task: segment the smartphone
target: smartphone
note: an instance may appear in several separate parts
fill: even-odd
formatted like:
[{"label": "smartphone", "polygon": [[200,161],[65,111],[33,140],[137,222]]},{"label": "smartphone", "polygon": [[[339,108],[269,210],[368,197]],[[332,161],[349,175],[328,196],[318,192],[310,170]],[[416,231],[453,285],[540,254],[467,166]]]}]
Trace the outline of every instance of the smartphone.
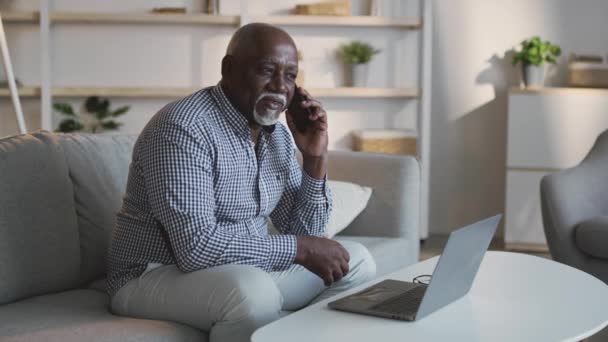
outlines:
[{"label": "smartphone", "polygon": [[301,102],[309,99],[301,93],[300,87],[296,86],[292,100],[288,108],[289,112],[293,118],[297,130],[304,133],[313,121],[309,119],[311,113],[309,108],[301,108]]}]

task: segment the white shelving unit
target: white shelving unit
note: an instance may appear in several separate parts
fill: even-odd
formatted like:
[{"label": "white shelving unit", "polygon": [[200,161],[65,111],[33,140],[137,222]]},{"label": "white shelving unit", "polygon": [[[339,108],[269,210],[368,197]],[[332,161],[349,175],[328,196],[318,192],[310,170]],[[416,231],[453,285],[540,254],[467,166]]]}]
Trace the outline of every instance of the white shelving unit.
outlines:
[{"label": "white shelving unit", "polygon": [[548,251],[543,226],[540,195],[540,182],[545,175],[575,166],[586,156],[599,134],[608,128],[608,117],[605,110],[608,106],[608,89],[560,88],[545,87],[540,89],[510,89],[508,105],[508,133],[506,175],[505,247],[510,250],[531,251]]},{"label": "white shelving unit", "polygon": [[[93,95],[128,98],[179,98],[199,89],[194,87],[173,88],[169,87],[58,87],[52,85],[51,54],[52,43],[51,32],[55,25],[85,24],[172,25],[207,25],[237,28],[250,22],[264,22],[280,26],[311,27],[350,27],[376,29],[401,29],[406,35],[410,30],[421,33],[418,46],[418,84],[402,88],[309,88],[310,93],[319,98],[342,98],[346,99],[361,98],[400,99],[406,101],[416,101],[417,111],[416,123],[418,132],[418,157],[421,164],[421,207],[420,236],[423,240],[428,237],[428,210],[430,155],[430,117],[432,22],[431,0],[420,0],[420,15],[412,18],[403,18],[368,16],[352,16],[348,17],[285,15],[268,16],[250,15],[247,1],[240,1],[240,15],[171,14],[125,13],[51,12],[51,1],[40,0],[39,12],[2,12],[5,24],[16,23],[38,24],[40,28],[41,73],[40,86],[20,87],[20,96],[34,98],[40,97],[41,103],[41,129],[52,130],[52,97],[85,97]],[[8,89],[0,89],[0,96],[9,96]]]}]

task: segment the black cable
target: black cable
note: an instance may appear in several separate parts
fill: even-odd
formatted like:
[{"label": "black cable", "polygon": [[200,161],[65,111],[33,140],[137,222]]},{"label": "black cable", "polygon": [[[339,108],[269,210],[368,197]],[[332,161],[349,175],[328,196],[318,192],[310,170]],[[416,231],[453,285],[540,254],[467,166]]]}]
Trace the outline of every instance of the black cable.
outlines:
[{"label": "black cable", "polygon": [[423,284],[427,285],[429,284],[432,277],[432,275],[426,274],[422,274],[424,275],[419,275],[413,278],[412,282],[418,284]]}]

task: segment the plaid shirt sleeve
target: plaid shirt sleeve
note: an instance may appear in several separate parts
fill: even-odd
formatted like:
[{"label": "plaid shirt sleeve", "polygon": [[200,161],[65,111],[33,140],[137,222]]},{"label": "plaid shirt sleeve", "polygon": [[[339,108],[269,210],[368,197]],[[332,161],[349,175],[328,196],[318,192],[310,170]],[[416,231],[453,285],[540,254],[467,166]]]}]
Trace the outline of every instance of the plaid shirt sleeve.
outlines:
[{"label": "plaid shirt sleeve", "polygon": [[155,218],[166,232],[178,267],[185,272],[226,264],[243,264],[256,266],[268,271],[286,269],[293,263],[296,251],[296,238],[292,235],[254,236],[231,233],[225,226],[218,227],[214,214],[215,203],[213,187],[213,165],[208,146],[184,128],[175,124],[166,124],[157,127],[143,149],[140,158],[147,194]]},{"label": "plaid shirt sleeve", "polygon": [[274,211],[270,214],[273,224],[285,234],[321,236],[325,233],[325,229],[332,209],[331,193],[326,183],[327,177],[320,180],[314,178],[308,175],[299,165],[295,156],[295,150],[291,157],[291,164],[286,187],[278,204]]}]

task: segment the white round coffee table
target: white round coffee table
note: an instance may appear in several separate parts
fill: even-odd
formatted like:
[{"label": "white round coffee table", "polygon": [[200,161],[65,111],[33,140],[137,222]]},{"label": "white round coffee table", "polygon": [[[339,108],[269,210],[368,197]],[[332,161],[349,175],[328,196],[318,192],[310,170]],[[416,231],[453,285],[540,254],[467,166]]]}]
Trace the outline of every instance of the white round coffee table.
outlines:
[{"label": "white round coffee table", "polygon": [[[524,254],[501,252],[487,252],[473,286],[468,295],[419,321],[413,322],[404,322],[330,310],[326,303],[336,298],[328,299],[292,314],[257,330],[252,337],[253,342],[342,341],[533,341],[580,341],[598,332],[608,324],[608,285],[580,270],[546,259]],[[431,273],[439,257],[435,257],[391,274],[340,295],[341,296],[358,291],[380,280],[388,278],[409,281],[416,275]]]}]

